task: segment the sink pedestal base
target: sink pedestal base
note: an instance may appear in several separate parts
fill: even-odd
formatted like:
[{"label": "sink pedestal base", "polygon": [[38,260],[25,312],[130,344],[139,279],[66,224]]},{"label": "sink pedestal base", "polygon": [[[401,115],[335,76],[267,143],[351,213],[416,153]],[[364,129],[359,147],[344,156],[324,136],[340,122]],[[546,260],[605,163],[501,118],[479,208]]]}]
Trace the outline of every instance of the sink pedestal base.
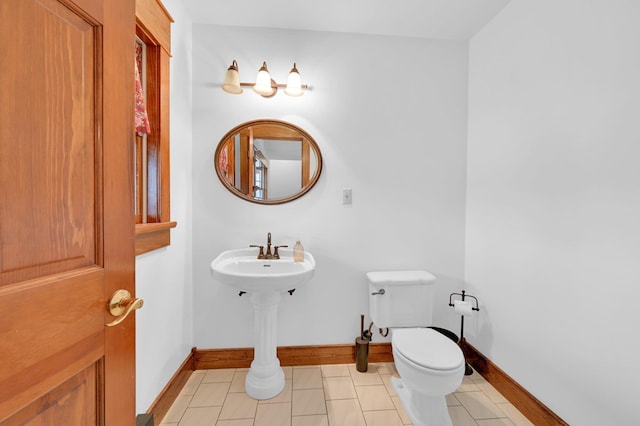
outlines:
[{"label": "sink pedestal base", "polygon": [[281,295],[277,293],[266,294],[252,293],[251,300],[254,306],[255,318],[255,335],[254,360],[246,377],[245,386],[246,393],[252,398],[260,400],[273,398],[283,390],[285,383],[284,374],[277,356],[277,310]]},{"label": "sink pedestal base", "polygon": [[270,371],[256,368],[254,360],[246,377],[245,386],[246,393],[252,398],[259,400],[269,399],[278,395],[283,389],[285,385],[284,373],[278,362],[275,368]]}]

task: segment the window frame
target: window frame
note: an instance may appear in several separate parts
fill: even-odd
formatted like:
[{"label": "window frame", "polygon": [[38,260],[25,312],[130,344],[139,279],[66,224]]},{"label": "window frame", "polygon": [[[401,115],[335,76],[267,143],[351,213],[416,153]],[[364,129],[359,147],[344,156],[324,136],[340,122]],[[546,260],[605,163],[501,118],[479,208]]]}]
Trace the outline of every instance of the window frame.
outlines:
[{"label": "window frame", "polygon": [[[170,157],[169,122],[170,99],[169,95],[170,83],[170,27],[173,20],[162,4],[157,0],[136,0],[136,35],[146,46],[146,85],[145,89],[147,111],[151,126],[151,132],[147,137],[146,173],[147,179],[146,203],[147,207],[146,218],[136,218],[135,230],[136,240],[136,255],[144,253],[170,245],[170,230],[178,224],[170,219]],[[138,168],[137,164],[131,166]]]}]

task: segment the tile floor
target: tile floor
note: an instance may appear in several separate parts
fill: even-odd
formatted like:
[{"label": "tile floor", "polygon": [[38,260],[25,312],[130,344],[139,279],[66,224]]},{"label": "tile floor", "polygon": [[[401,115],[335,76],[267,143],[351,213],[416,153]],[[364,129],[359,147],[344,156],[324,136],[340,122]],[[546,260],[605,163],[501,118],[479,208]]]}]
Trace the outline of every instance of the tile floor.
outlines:
[{"label": "tile floor", "polygon": [[[367,373],[358,372],[353,364],[285,367],[285,389],[277,396],[269,400],[255,401],[244,392],[244,382],[248,369],[233,369],[199,370],[194,372],[159,426],[370,426],[402,426],[411,424],[390,382],[391,376],[399,376],[392,363],[370,363]],[[475,372],[465,378],[457,391],[447,396],[447,404],[454,426],[480,425],[484,426],[533,425],[480,375]]]}]

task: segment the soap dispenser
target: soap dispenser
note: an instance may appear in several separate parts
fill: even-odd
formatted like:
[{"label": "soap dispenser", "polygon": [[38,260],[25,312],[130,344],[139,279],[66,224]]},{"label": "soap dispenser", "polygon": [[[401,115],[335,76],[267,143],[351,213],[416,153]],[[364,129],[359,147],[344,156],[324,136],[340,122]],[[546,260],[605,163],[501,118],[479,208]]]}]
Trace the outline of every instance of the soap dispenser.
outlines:
[{"label": "soap dispenser", "polygon": [[293,252],[294,262],[303,262],[304,260],[304,249],[300,241],[301,240],[297,240],[294,246]]}]

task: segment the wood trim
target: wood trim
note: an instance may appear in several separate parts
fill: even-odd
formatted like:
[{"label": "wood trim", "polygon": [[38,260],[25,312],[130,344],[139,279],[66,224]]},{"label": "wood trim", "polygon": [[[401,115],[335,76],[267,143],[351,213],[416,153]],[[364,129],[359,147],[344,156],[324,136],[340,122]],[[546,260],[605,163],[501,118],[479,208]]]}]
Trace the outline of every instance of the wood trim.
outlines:
[{"label": "wood trim", "polygon": [[178,396],[180,392],[186,384],[193,371],[195,366],[194,362],[195,356],[194,356],[196,348],[192,348],[192,350],[185,360],[174,374],[147,411],[147,414],[152,414],[157,424],[160,424],[163,419]]},{"label": "wood trim", "polygon": [[156,45],[152,45],[145,41],[147,48],[147,111],[151,127],[151,133],[147,135],[147,212],[146,223],[166,222],[170,220],[170,120],[169,116],[170,100],[170,83],[169,78],[170,56]]},{"label": "wood trim", "polygon": [[157,223],[137,224],[136,227],[136,235],[143,234],[153,233],[163,230],[177,227],[177,222],[173,221],[168,221],[166,222]]},{"label": "wood trim", "polygon": [[[355,363],[355,344],[339,344],[335,345],[291,346],[277,348],[277,355],[282,366],[289,366]],[[227,348],[223,349],[195,349],[194,354],[195,369],[238,368],[249,368],[254,356],[253,348]],[[394,362],[390,343],[371,343],[369,350],[369,362]]]},{"label": "wood trim", "polygon": [[[145,218],[136,218],[136,222],[147,222],[136,226],[136,255],[170,245],[170,228],[177,226],[171,221],[170,210],[170,31],[173,20],[159,0],[136,0],[136,35],[145,43],[147,51],[146,70],[147,80],[146,85],[147,111],[151,126],[151,132],[147,137],[147,212]],[[149,224],[162,224],[159,228],[147,228]]]},{"label": "wood trim", "polygon": [[136,194],[134,199],[135,209],[135,223],[138,224],[143,222],[143,193],[143,178],[142,174],[143,168],[143,136],[136,134],[135,137],[135,162],[134,169],[136,170],[135,183],[135,188],[134,193]]},{"label": "wood trim", "polygon": [[[355,363],[356,358],[355,351],[355,344],[342,344],[338,345],[310,346],[297,346],[279,347],[277,353],[282,365],[287,366],[314,365]],[[369,362],[373,363],[382,362],[393,362],[392,352],[390,343],[371,343],[369,346]]]},{"label": "wood trim", "polygon": [[172,221],[170,222],[153,223],[143,224],[136,224],[135,229],[136,246],[135,253],[137,255],[161,248],[170,245],[170,229],[177,227],[177,222]]},{"label": "wood trim", "polygon": [[497,366],[474,347],[464,339],[461,346],[465,355],[467,362],[479,373],[513,405],[536,426],[551,425],[568,425],[568,424]]},{"label": "wood trim", "polygon": [[250,136],[249,131],[240,132],[239,152],[235,154],[240,156],[239,167],[240,165],[240,189],[239,189],[242,194],[250,194],[250,185],[249,180],[250,170],[250,166],[248,154],[251,148],[250,141]]},{"label": "wood trim", "polygon": [[152,35],[159,45],[170,55],[171,51],[171,30],[170,26],[174,21],[170,14],[159,0],[136,0],[135,5],[135,11],[138,24],[148,33]]},{"label": "wood trim", "polygon": [[208,349],[204,350],[196,349],[194,353],[195,357],[194,361],[196,370],[223,368],[249,368],[254,356],[254,348],[229,348],[227,349]]},{"label": "wood trim", "polygon": [[301,187],[303,188],[310,184],[309,183],[311,178],[310,173],[310,151],[311,153],[310,145],[307,140],[303,138],[302,141],[302,154]]},{"label": "wood trim", "polygon": [[159,158],[157,174],[157,186],[158,198],[157,203],[159,210],[158,216],[160,222],[166,222],[171,220],[170,213],[170,54],[164,51],[160,51],[160,85],[159,102],[160,106],[159,115],[160,130],[159,152],[158,154]]}]

